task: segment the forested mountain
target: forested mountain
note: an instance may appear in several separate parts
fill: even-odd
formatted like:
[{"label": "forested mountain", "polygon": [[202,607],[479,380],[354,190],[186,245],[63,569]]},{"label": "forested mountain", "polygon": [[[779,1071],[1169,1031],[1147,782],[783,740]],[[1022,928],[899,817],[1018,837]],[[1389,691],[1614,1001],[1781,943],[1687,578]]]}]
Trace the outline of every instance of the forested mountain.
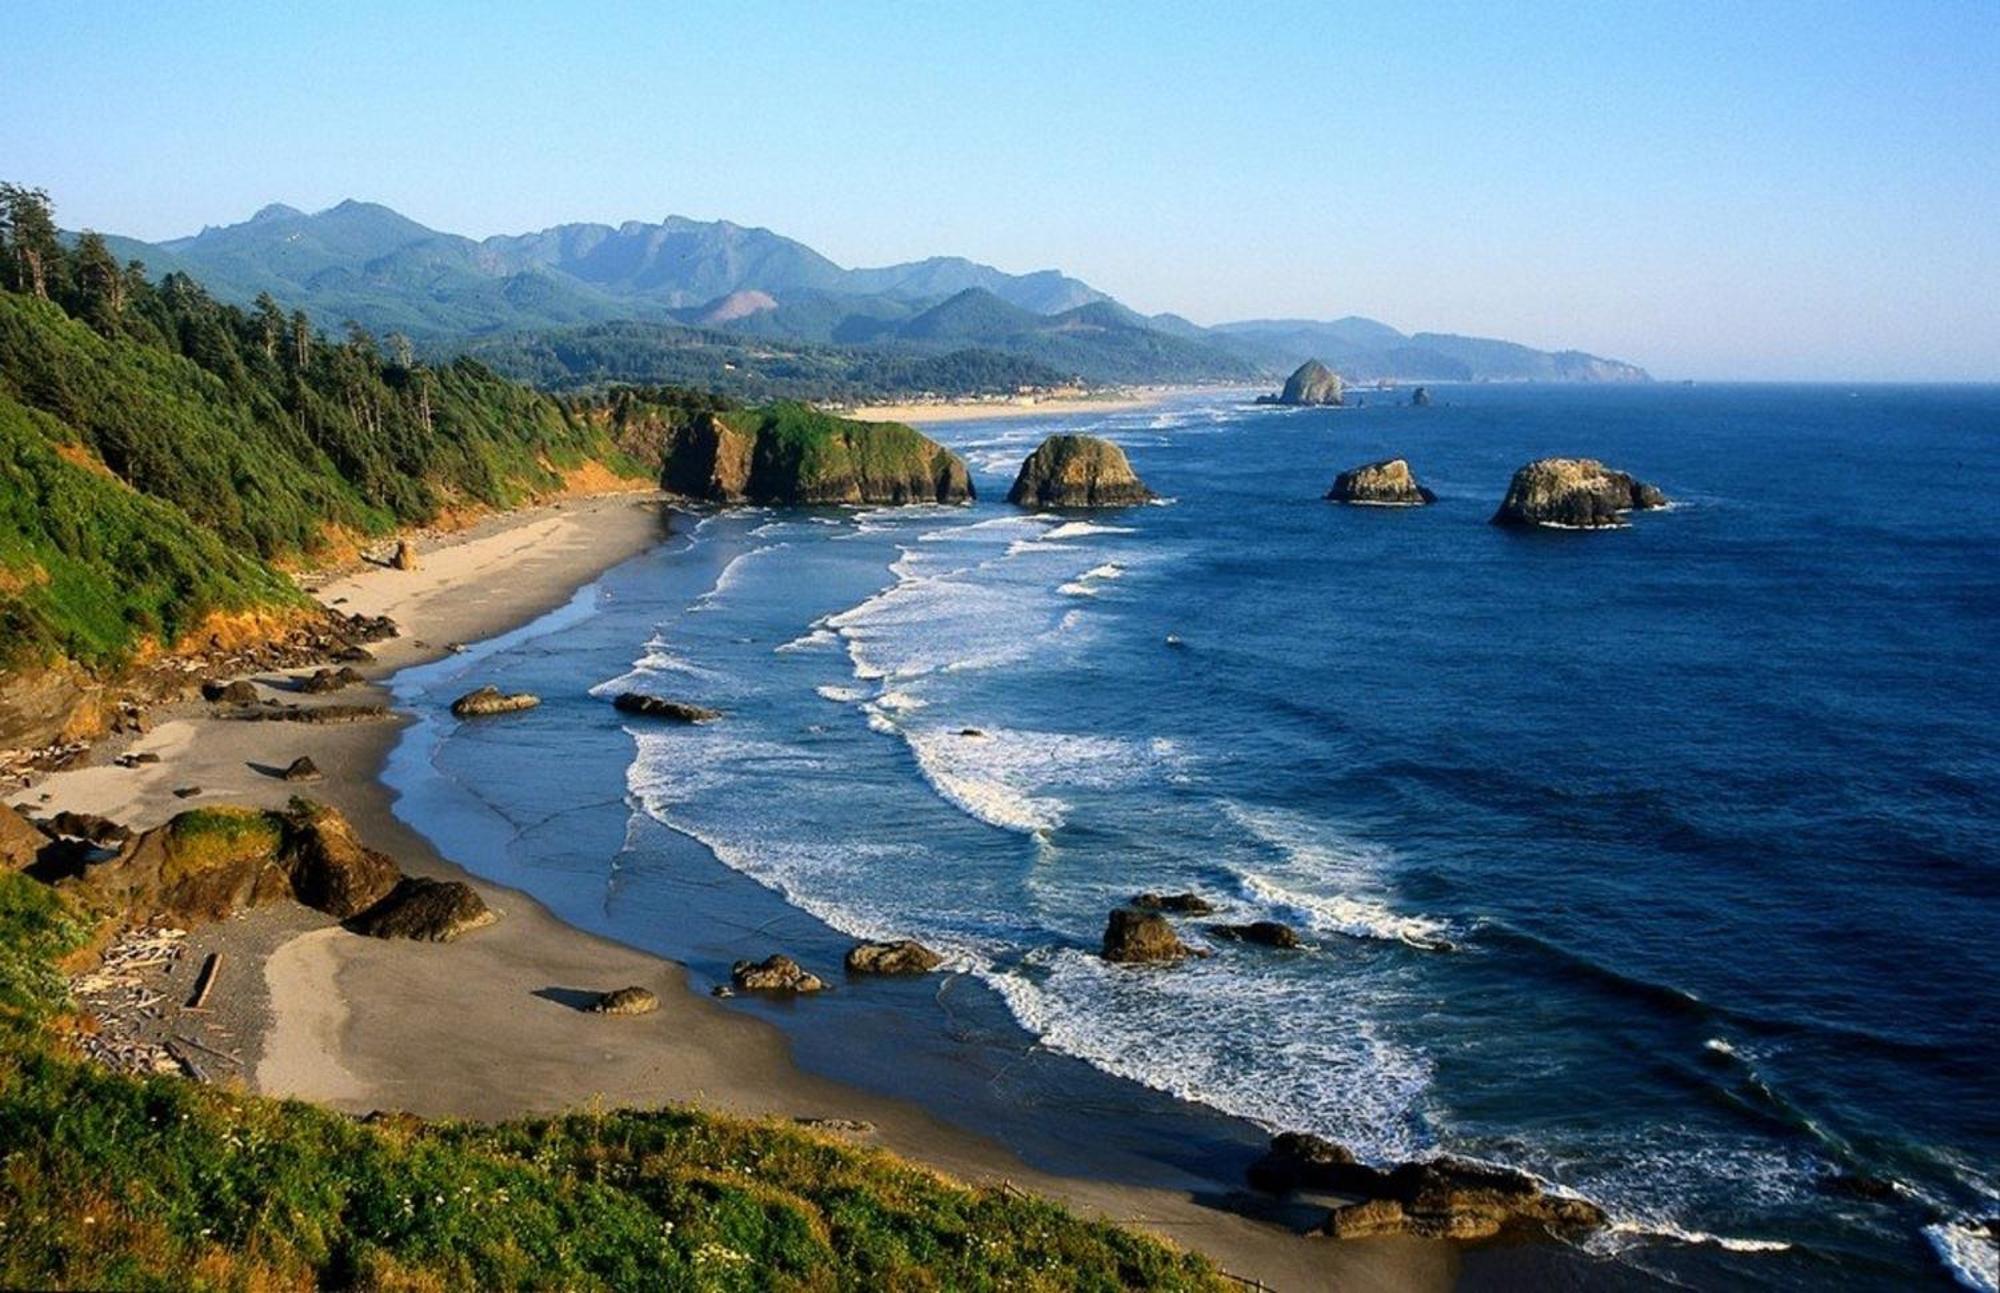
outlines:
[{"label": "forested mountain", "polygon": [[[349,201],[315,214],[269,205],[247,221],[155,245],[109,238],[114,254],[189,274],[223,300],[246,306],[262,292],[299,305],[317,325],[403,332],[438,353],[476,350],[522,378],[577,387],[606,372],[635,381],[687,380],[697,373],[743,393],[854,397],[882,378],[945,379],[940,385],[898,388],[961,394],[967,375],[992,369],[991,363],[938,365],[921,360],[942,348],[969,348],[1012,357],[1025,385],[1070,378],[1095,383],[1254,380],[1320,357],[1354,380],[1634,380],[1645,376],[1638,368],[1576,352],[1543,352],[1505,342],[1427,333],[1408,336],[1373,320],[1255,321],[1204,328],[1176,315],[1142,316],[1055,269],[1015,275],[956,256],[853,270],[771,230],[671,217],[659,223],[563,224],[534,233],[473,239],[433,230],[379,205]],[[791,343],[779,353],[741,345],[736,336]],[[757,357],[757,380],[738,379],[746,352]],[[810,347],[854,349],[843,356]],[[616,324],[615,342],[598,325]]]}]

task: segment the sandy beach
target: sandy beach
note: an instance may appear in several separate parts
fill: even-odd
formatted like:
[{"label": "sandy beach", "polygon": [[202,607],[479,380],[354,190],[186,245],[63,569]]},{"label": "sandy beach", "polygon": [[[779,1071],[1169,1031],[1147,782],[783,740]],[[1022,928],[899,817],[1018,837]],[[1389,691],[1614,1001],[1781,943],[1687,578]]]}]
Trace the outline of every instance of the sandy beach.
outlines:
[{"label": "sandy beach", "polygon": [[[227,721],[193,701],[159,711],[146,735],[93,751],[90,765],[53,775],[11,798],[36,814],[66,809],[107,815],[138,830],[155,826],[194,804],[282,805],[300,791],[344,811],[366,842],[391,854],[411,873],[470,879],[502,917],[497,924],[445,946],[365,939],[289,903],[191,932],[190,950],[222,953],[224,969],[208,1010],[179,1022],[217,1064],[216,1078],[357,1113],[394,1108],[424,1115],[497,1118],[580,1105],[643,1106],[683,1101],[735,1114],[867,1124],[844,1132],[970,1182],[1008,1182],[1205,1251],[1226,1271],[1276,1289],[1445,1287],[1459,1277],[1459,1254],[1448,1245],[1396,1239],[1341,1244],[1304,1238],[1282,1223],[1252,1217],[1253,1196],[1210,1201],[1181,1192],[1036,1171],[1000,1146],[899,1101],[815,1077],[796,1067],[777,1028],[687,989],[680,966],[568,927],[524,895],[467,877],[393,814],[391,793],[378,778],[402,720],[330,726]],[[372,568],[320,583],[316,595],[348,612],[390,615],[403,630],[365,671],[377,696],[342,693],[338,700],[387,699],[374,683],[450,648],[513,628],[564,602],[599,573],[658,542],[668,521],[659,499],[624,495],[575,500],[494,519],[424,547],[417,571]],[[661,1010],[635,1019],[609,1019],[579,1009],[592,994],[634,983],[659,993]],[[272,774],[303,754],[323,769],[322,781],[300,788]],[[157,753],[160,762],[120,768],[110,761],[122,752]],[[284,675],[257,675],[269,695],[286,694]],[[173,972],[191,975],[197,954]]]},{"label": "sandy beach", "polygon": [[1162,387],[1067,397],[1021,397],[874,405],[842,410],[842,415],[859,421],[904,423],[918,425],[969,421],[1128,411],[1156,404],[1181,388]]}]

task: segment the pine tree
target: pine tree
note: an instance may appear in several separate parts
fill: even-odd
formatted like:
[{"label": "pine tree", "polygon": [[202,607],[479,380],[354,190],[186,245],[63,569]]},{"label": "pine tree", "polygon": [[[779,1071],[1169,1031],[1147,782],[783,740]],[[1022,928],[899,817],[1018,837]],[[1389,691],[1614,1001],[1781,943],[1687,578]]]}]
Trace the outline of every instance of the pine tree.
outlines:
[{"label": "pine tree", "polygon": [[0,241],[4,241],[11,272],[9,285],[15,290],[27,292],[44,299],[50,298],[50,282],[61,270],[63,254],[48,197],[45,190],[0,182]]}]

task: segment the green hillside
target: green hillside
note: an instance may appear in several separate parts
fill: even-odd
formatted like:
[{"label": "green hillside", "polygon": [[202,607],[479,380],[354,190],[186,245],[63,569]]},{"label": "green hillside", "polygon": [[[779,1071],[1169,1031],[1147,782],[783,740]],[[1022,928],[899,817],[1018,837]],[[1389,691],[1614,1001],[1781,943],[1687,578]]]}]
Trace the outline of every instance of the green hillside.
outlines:
[{"label": "green hillside", "polygon": [[961,1187],[879,1152],[854,1149],[798,1128],[719,1117],[684,1108],[584,1112],[488,1125],[394,1117],[365,1123],[300,1102],[254,1098],[174,1077],[123,1077],[76,1058],[67,1046],[66,985],[55,963],[86,940],[86,924],[55,890],[24,874],[0,871],[0,1146],[0,1285],[11,1288],[771,1289],[1216,1289],[1223,1284],[1206,1262],[1155,1241],[1014,1192]]}]

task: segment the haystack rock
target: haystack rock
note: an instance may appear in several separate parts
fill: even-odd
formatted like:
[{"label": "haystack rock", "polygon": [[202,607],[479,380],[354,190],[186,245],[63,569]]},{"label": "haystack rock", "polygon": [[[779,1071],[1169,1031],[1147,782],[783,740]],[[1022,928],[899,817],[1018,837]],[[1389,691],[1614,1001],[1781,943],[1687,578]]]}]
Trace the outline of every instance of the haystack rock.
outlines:
[{"label": "haystack rock", "polygon": [[1317,359],[1307,361],[1294,371],[1278,396],[1259,396],[1257,403],[1289,406],[1333,406],[1343,404],[1344,390],[1341,378]]},{"label": "haystack rock", "polygon": [[1581,529],[1617,528],[1625,524],[1626,513],[1665,507],[1668,500],[1659,489],[1590,459],[1546,458],[1527,464],[1515,473],[1503,502],[1493,518],[1495,524]]},{"label": "haystack rock", "polygon": [[1048,436],[1022,466],[1007,501],[1021,506],[1081,508],[1118,507],[1144,503],[1155,497],[1134,472],[1123,450],[1108,440],[1090,436],[1065,434]]},{"label": "haystack rock", "polygon": [[1406,460],[1398,458],[1367,464],[1338,474],[1325,497],[1331,501],[1368,506],[1422,506],[1436,501],[1433,492],[1417,483]]}]

